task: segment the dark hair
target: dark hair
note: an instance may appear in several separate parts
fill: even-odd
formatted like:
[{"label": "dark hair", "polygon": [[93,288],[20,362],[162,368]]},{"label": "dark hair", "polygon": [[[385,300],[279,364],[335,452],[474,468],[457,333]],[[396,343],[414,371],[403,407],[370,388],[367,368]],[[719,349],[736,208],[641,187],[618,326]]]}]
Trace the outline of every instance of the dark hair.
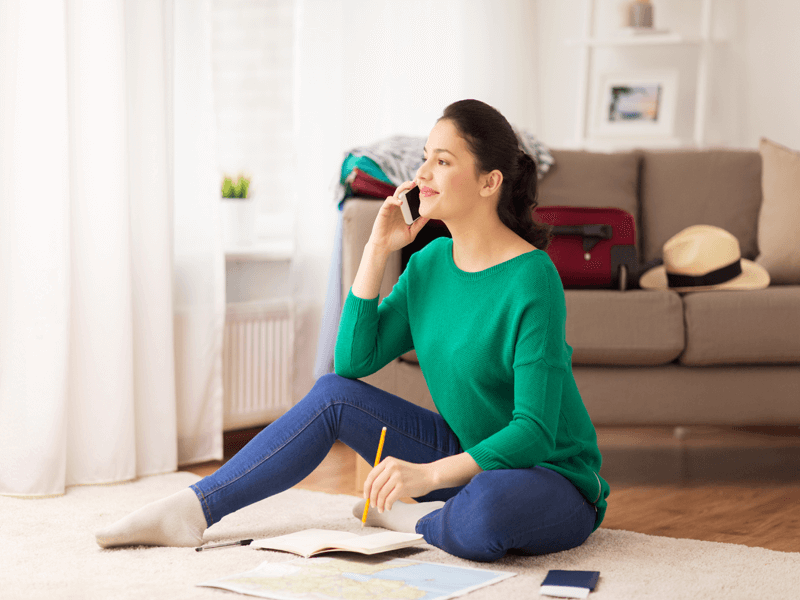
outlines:
[{"label": "dark hair", "polygon": [[542,250],[547,248],[552,238],[552,226],[533,220],[533,210],[537,205],[537,169],[534,160],[521,149],[513,128],[502,114],[494,108],[478,100],[468,99],[455,102],[446,107],[440,120],[448,120],[452,122],[460,134],[466,141],[475,161],[479,173],[487,173],[497,169],[504,175],[497,210],[501,222],[530,243]]}]

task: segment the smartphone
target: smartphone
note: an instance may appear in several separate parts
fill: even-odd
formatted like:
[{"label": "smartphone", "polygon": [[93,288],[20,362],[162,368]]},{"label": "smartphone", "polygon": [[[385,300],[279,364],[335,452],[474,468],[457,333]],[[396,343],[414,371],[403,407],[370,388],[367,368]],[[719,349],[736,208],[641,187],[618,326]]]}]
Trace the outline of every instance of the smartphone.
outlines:
[{"label": "smartphone", "polygon": [[420,201],[420,196],[419,187],[415,186],[414,188],[404,191],[398,196],[405,201],[401,204],[401,210],[406,224],[410,226],[420,217],[419,211]]}]

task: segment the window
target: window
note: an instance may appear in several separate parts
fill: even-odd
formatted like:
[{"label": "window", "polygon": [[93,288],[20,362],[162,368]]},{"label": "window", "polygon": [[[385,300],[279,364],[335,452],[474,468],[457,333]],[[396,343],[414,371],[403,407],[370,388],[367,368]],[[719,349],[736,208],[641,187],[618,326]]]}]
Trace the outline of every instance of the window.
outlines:
[{"label": "window", "polygon": [[223,173],[233,175],[244,172],[252,176],[251,191],[258,206],[259,220],[256,233],[261,237],[279,237],[291,232],[293,198],[292,183],[295,167],[293,104],[295,0],[212,0],[212,50],[218,154],[219,165]]}]

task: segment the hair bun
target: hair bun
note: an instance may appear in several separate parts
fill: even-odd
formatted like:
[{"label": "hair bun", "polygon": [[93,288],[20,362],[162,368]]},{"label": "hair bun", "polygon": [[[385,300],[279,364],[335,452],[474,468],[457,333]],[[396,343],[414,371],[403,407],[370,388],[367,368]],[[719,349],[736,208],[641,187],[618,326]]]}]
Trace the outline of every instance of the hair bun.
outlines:
[{"label": "hair bun", "polygon": [[535,167],[535,162],[532,157],[520,148],[517,159],[518,166],[521,167],[525,166],[527,167],[529,163],[533,163]]},{"label": "hair bun", "polygon": [[517,157],[517,164],[518,172],[520,175],[531,170],[536,171],[537,167],[535,160],[528,154],[523,150],[521,148]]}]

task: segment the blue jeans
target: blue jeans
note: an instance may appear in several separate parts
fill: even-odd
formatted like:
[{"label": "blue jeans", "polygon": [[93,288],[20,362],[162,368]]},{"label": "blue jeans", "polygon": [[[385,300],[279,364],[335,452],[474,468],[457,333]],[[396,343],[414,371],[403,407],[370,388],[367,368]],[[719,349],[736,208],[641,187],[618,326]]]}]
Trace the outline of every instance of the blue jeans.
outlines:
[{"label": "blue jeans", "polygon": [[[236,510],[292,487],[312,472],[324,459],[336,440],[340,440],[373,464],[382,427],[387,427],[383,456],[392,456],[412,463],[427,463],[463,452],[457,438],[441,416],[363,382],[329,374],[320,378],[304,399],[263,430],[216,472],[191,486],[200,500],[209,526]],[[479,561],[494,561],[509,552],[532,555],[562,551],[581,545],[593,530],[596,513],[594,508],[565,477],[546,467],[482,471],[465,486],[436,490],[415,501],[445,501],[445,505],[419,520],[415,528],[428,543],[458,557]]]}]

